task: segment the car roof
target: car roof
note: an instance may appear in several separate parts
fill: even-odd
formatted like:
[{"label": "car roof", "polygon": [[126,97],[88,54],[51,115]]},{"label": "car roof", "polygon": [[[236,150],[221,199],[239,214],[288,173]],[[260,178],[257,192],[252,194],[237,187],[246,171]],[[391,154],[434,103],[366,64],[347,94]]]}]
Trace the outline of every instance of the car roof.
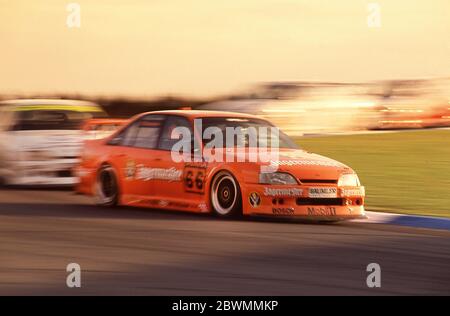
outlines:
[{"label": "car roof", "polygon": [[87,126],[88,125],[101,124],[120,124],[128,122],[128,119],[124,119],[106,118],[93,118],[95,119],[90,119],[86,121]]},{"label": "car roof", "polygon": [[214,117],[229,117],[244,118],[248,118],[261,119],[254,115],[247,114],[243,113],[232,112],[222,111],[197,110],[165,110],[163,111],[155,111],[143,113],[142,115],[153,114],[175,115],[184,116],[193,119],[197,118]]}]

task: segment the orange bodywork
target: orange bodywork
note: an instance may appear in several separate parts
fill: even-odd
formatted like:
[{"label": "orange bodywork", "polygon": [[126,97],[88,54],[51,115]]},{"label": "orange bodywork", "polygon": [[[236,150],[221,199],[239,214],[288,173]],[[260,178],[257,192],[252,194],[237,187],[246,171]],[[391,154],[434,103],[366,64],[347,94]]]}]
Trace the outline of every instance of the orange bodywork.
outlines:
[{"label": "orange bodywork", "polygon": [[119,128],[124,125],[129,121],[125,119],[90,119],[85,122],[81,128],[82,132],[86,133],[87,139],[94,139],[107,137],[113,133]]},{"label": "orange bodywork", "polygon": [[82,127],[82,130],[88,131],[92,130],[96,130],[102,127],[103,126],[108,126],[112,125],[115,126],[120,126],[125,124],[129,120],[125,119],[90,119],[85,122]]},{"label": "orange bodywork", "polygon": [[[126,125],[107,138],[86,141],[81,158],[81,164],[75,169],[80,179],[77,191],[89,195],[95,195],[98,172],[104,164],[111,166],[117,179],[119,194],[118,204],[124,205],[204,213],[212,212],[211,193],[211,181],[220,171],[229,171],[237,181],[240,191],[242,210],[243,215],[252,215],[298,217],[317,220],[335,220],[364,218],[364,188],[358,184],[353,186],[340,186],[338,182],[342,175],[355,174],[351,168],[334,160],[298,149],[280,148],[277,172],[288,173],[296,179],[297,184],[264,184],[260,182],[261,162],[222,162],[212,161],[206,153],[201,161],[187,162],[175,162],[171,155],[171,151],[158,148],[144,148],[126,145],[126,140],[118,144],[116,140],[126,133],[128,128],[145,116],[154,115],[165,117],[177,116],[182,117],[192,124],[199,118],[222,117],[237,119],[256,118],[250,115],[226,112],[180,111],[162,111],[146,113],[136,116]],[[197,130],[193,129],[194,137],[201,138]],[[229,150],[215,149],[220,152]]]}]

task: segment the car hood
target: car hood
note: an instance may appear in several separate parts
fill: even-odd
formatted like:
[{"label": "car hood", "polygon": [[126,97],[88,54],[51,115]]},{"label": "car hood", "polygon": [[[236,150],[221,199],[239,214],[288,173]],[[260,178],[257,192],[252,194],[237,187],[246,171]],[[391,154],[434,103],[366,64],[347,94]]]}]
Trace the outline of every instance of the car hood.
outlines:
[{"label": "car hood", "polygon": [[327,157],[312,153],[302,150],[291,149],[287,150],[280,150],[278,158],[271,160],[270,165],[278,169],[276,170],[282,172],[287,172],[293,175],[301,181],[305,182],[309,181],[314,183],[314,180],[322,180],[337,181],[342,174],[347,173],[353,173],[352,169],[342,163]]},{"label": "car hood", "polygon": [[[245,150],[247,164],[243,171],[246,172],[254,172],[252,167],[257,167],[259,172],[287,172],[291,174],[301,181],[304,180],[314,183],[314,180],[329,180],[328,183],[335,183],[343,173],[354,173],[351,168],[342,163],[324,156],[312,153],[299,149],[280,149],[276,155],[272,156],[268,160],[268,157],[263,158],[259,155],[257,161],[249,161],[249,149]],[[226,152],[227,161],[231,161],[238,162],[237,152],[232,150],[224,149],[219,152]]]}]

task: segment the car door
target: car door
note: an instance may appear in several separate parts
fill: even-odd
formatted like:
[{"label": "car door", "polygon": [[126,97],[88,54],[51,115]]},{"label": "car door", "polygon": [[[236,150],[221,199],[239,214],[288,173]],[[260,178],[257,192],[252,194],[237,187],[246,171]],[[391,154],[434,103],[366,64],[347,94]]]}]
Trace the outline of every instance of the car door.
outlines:
[{"label": "car door", "polygon": [[144,204],[148,202],[149,198],[155,194],[154,182],[152,178],[152,174],[154,167],[154,161],[157,150],[158,141],[160,133],[164,124],[165,115],[154,115],[150,114],[140,118],[124,130],[119,136],[118,146],[111,155],[111,159],[115,162],[116,168],[118,170],[121,181],[121,193],[123,203],[130,204]]},{"label": "car door", "polygon": [[[185,116],[171,115],[167,117],[158,144],[158,151],[155,157],[154,166],[165,176],[155,180],[155,195],[163,201],[167,201],[168,207],[174,209],[192,209],[198,206],[198,202],[202,199],[201,195],[204,191],[203,185],[204,181],[204,171],[201,165],[196,165],[190,162],[191,156],[191,150],[183,153],[184,160],[180,161],[172,156],[172,151],[179,153],[177,145],[181,144],[180,142],[188,143],[192,146],[193,131],[191,122]],[[180,133],[180,129],[175,128],[184,128],[184,133]]]}]

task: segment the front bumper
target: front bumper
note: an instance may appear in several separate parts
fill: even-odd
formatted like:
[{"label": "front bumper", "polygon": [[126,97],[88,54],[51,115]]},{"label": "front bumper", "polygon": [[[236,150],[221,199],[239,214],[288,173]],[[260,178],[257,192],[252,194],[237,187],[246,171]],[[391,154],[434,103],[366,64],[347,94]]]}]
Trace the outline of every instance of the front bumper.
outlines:
[{"label": "front bumper", "polygon": [[368,215],[359,215],[337,216],[309,216],[305,215],[285,216],[277,216],[262,214],[253,214],[250,216],[253,216],[263,218],[269,218],[271,219],[275,218],[285,220],[293,220],[303,222],[331,222],[344,221],[362,219],[368,219]]},{"label": "front bumper", "polygon": [[249,215],[300,218],[307,220],[328,221],[334,221],[366,218],[364,204],[365,191],[364,187],[352,187],[340,188],[336,186],[328,185],[306,185],[292,186],[270,185],[253,184],[251,185],[246,185],[243,191],[243,208],[244,214]]}]

